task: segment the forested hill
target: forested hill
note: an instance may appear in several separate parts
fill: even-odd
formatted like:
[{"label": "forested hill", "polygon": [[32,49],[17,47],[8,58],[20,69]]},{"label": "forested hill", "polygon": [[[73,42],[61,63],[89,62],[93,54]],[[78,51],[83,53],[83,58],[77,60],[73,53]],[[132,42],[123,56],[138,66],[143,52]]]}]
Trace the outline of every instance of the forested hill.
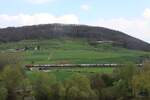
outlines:
[{"label": "forested hill", "polygon": [[117,31],[101,27],[95,27],[84,25],[73,25],[55,24],[44,24],[42,25],[27,26],[21,27],[16,27],[18,28],[13,27],[3,28],[5,29],[0,29],[0,41],[3,42],[8,42],[24,40],[31,39],[43,39],[60,38],[64,37],[79,38],[83,38],[87,39],[91,41],[112,41],[121,44],[125,47],[129,49],[140,50],[150,51],[150,44],[136,38],[130,36],[124,33]]}]

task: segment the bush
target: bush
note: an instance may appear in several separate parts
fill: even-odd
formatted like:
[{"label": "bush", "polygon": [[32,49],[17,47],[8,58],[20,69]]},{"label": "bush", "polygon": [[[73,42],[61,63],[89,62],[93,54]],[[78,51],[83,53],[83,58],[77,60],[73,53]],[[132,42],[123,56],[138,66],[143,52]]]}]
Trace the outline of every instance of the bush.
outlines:
[{"label": "bush", "polygon": [[95,91],[99,98],[100,100],[102,97],[102,89],[106,87],[106,85],[104,81],[101,77],[101,74],[95,74],[97,75],[93,75],[90,79],[91,83],[91,88]]},{"label": "bush", "polygon": [[0,85],[0,100],[6,100],[8,95],[8,92],[6,88],[2,82]]},{"label": "bush", "polygon": [[47,74],[49,73],[41,72],[36,72],[32,75],[34,76],[34,80],[32,81],[33,89],[36,100],[49,100],[50,99],[52,95],[52,91],[51,87],[54,83],[55,85],[56,80],[55,76],[51,75]]},{"label": "bush", "polygon": [[51,89],[52,87],[51,91],[52,93],[51,100],[65,100],[65,94],[66,96],[65,92],[66,90],[62,83],[63,82],[57,82],[56,84],[52,85]]},{"label": "bush", "polygon": [[17,65],[21,64],[23,59],[21,55],[22,54],[14,53],[0,53],[0,69],[4,69],[2,68],[8,65],[16,65],[17,63]]},{"label": "bush", "polygon": [[97,95],[95,93],[91,88],[89,79],[86,77],[82,75],[76,74],[72,77],[72,78],[64,83],[64,85],[66,89],[66,99],[69,100],[95,100],[97,99]]},{"label": "bush", "polygon": [[16,100],[17,96],[16,92],[21,88],[22,91],[21,85],[25,77],[23,73],[22,74],[22,69],[16,65],[17,66],[9,66],[5,67],[1,74],[1,79],[5,86],[8,92],[8,96],[7,99],[10,100]]},{"label": "bush", "polygon": [[135,74],[132,80],[132,83],[133,93],[136,97],[139,96],[146,97],[150,97],[150,63],[149,62],[145,62],[143,67],[141,68],[140,69],[136,75]]}]

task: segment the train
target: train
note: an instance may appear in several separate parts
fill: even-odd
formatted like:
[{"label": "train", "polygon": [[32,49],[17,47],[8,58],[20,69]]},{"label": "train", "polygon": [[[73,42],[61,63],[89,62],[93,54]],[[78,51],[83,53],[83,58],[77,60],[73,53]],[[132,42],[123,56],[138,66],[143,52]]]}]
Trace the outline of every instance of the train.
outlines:
[{"label": "train", "polygon": [[[54,68],[58,67],[62,68],[65,67],[63,68],[68,67],[120,67],[125,65],[123,64],[28,64],[24,66],[26,67],[26,68],[30,70],[35,69],[42,70],[46,70],[50,68]],[[136,66],[140,67],[144,65],[142,64],[136,64]]]}]

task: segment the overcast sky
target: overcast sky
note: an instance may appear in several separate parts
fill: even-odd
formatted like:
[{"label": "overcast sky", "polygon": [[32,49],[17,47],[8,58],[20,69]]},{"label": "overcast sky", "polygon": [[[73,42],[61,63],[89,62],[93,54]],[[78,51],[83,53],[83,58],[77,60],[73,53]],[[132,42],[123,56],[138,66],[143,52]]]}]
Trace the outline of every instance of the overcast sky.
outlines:
[{"label": "overcast sky", "polygon": [[0,28],[11,26],[18,26],[29,25],[40,24],[55,23],[76,24],[84,24],[101,26],[106,27],[125,32],[128,34],[141,39],[150,43],[150,0],[0,0]]}]

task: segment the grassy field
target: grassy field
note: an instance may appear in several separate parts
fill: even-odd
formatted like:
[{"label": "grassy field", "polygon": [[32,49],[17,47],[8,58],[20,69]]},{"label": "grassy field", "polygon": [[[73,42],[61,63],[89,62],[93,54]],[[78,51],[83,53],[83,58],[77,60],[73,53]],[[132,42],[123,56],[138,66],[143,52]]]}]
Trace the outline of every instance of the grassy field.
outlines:
[{"label": "grassy field", "polygon": [[[113,72],[114,68],[109,68],[111,67],[107,68],[101,68],[103,67],[100,68],[97,67],[93,68],[54,68],[52,69],[48,72],[46,73],[49,73],[51,76],[52,74],[56,76],[56,78],[58,81],[61,80],[65,80],[72,76],[72,75],[77,73],[86,75],[97,74],[102,73],[100,74],[104,73],[111,74]],[[31,71],[27,71],[28,78],[29,77],[32,81],[35,77],[34,74],[35,73]]]},{"label": "grassy field", "polygon": [[[5,53],[15,53],[20,54],[22,55],[24,64],[57,64],[66,63],[83,64],[109,63],[123,63],[132,62],[136,63],[140,61],[143,57],[148,56],[150,56],[149,52],[130,50],[119,47],[114,47],[112,44],[108,43],[103,43],[96,46],[93,46],[89,44],[86,40],[82,39],[60,39],[54,40],[56,39],[52,39],[50,40],[26,40],[18,42],[6,43],[1,43],[0,46],[0,52]],[[113,68],[99,68],[94,68],[56,68],[52,69],[47,73],[52,74],[54,74],[58,80],[64,80],[68,78],[73,74],[78,73],[88,75],[95,73],[111,73],[113,72]],[[27,75],[29,75],[29,78],[33,79],[35,77],[33,72],[29,71],[27,71]],[[26,50],[15,50],[18,49],[22,49],[24,48],[29,48]],[[35,50],[35,49],[38,45],[40,48],[39,50]]]},{"label": "grassy field", "polygon": [[[60,63],[78,63],[76,64],[83,63],[117,63],[132,62],[136,62],[140,61],[143,57],[148,56],[150,56],[150,53],[148,52],[139,51],[129,50],[124,48],[116,47],[112,46],[112,44],[106,43],[100,44],[96,46],[93,46],[89,45],[87,41],[83,39],[60,39],[54,40],[56,39],[52,39],[50,40],[27,40],[19,42],[9,43],[1,43],[0,46],[0,51],[5,53],[10,52],[17,52],[22,54],[24,59],[24,63],[27,64],[32,64],[30,63],[39,64],[48,64],[55,63],[53,64]],[[26,47],[31,48],[25,51],[18,51],[14,49],[19,49],[24,48]],[[35,47],[39,46],[40,46],[40,50],[34,50]]]}]

